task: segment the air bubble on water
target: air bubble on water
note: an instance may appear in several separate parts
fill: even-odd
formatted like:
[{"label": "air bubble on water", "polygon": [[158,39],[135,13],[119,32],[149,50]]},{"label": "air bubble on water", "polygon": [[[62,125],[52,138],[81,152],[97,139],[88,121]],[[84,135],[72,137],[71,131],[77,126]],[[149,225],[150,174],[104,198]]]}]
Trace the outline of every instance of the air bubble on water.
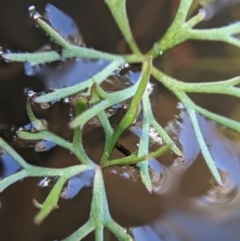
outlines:
[{"label": "air bubble on water", "polygon": [[118,174],[126,179],[130,179],[135,182],[138,182],[140,177],[139,174],[139,172],[135,169],[137,168],[131,167],[133,166],[127,167],[127,166],[120,169],[122,171]]},{"label": "air bubble on water", "polygon": [[155,43],[153,47],[154,52],[158,55],[162,55],[163,53],[164,52],[160,49],[159,48],[158,43]]},{"label": "air bubble on water", "polygon": [[34,5],[33,5],[28,8],[29,16],[35,20],[36,20],[42,16],[36,11],[36,9]]},{"label": "air bubble on water", "polygon": [[34,91],[27,88],[24,88],[24,91],[25,95],[26,95],[31,98],[35,96],[36,95],[36,91],[35,93]]},{"label": "air bubble on water", "polygon": [[46,187],[53,187],[57,181],[58,179],[58,177],[51,178],[47,177],[44,177],[38,184],[38,186],[43,188]]},{"label": "air bubble on water", "polygon": [[149,82],[147,84],[147,89],[149,96],[151,94],[153,90],[154,84],[153,84]]},{"label": "air bubble on water", "polygon": [[36,9],[34,5],[30,6],[29,5],[28,12],[29,12],[29,16],[32,17],[32,16],[36,11]]},{"label": "air bubble on water", "polygon": [[127,179],[130,179],[130,177],[129,173],[125,172],[124,172],[120,174],[121,176]]},{"label": "air bubble on water", "polygon": [[185,110],[185,106],[180,102],[178,102],[176,106],[177,109],[181,110]]},{"label": "air bubble on water", "polygon": [[39,103],[40,108],[43,109],[47,109],[51,107],[49,106],[51,106],[49,102],[45,102],[43,103]]},{"label": "air bubble on water", "polygon": [[[35,102],[35,98],[36,98],[41,94],[38,94],[32,90],[28,88],[24,88],[24,92],[26,96],[30,98],[33,102]],[[47,109],[53,104],[58,101],[54,101],[52,102],[36,103],[41,109]]]},{"label": "air bubble on water", "polygon": [[123,65],[119,67],[119,70],[126,69],[124,68],[129,68],[131,66],[127,63],[123,64]]},{"label": "air bubble on water", "polygon": [[3,55],[13,53],[8,49],[3,49],[3,47],[0,47],[0,55],[1,59],[3,59],[5,63],[10,63],[11,61],[6,58],[7,57]]},{"label": "air bubble on water", "polygon": [[18,131],[24,131],[23,127],[19,127]]},{"label": "air bubble on water", "polygon": [[163,144],[163,140],[162,139],[156,130],[152,127],[150,127],[149,132],[149,136],[150,142],[151,144],[155,144],[155,143],[159,145],[162,145]]},{"label": "air bubble on water", "polygon": [[50,185],[49,184],[51,180],[47,177],[43,178],[39,183],[38,186],[42,187],[46,187]]},{"label": "air bubble on water", "polygon": [[71,103],[71,98],[67,97],[66,96],[63,100],[63,103]]},{"label": "air bubble on water", "polygon": [[123,109],[127,109],[129,106],[129,104],[128,106],[125,102],[122,106],[123,106]]},{"label": "air bubble on water", "polygon": [[207,11],[207,10],[203,8],[201,8],[200,10],[199,8],[199,13],[202,17],[203,20],[207,20],[207,14],[208,16]]},{"label": "air bubble on water", "polygon": [[115,174],[117,174],[117,171],[114,169],[110,169],[110,173]]}]

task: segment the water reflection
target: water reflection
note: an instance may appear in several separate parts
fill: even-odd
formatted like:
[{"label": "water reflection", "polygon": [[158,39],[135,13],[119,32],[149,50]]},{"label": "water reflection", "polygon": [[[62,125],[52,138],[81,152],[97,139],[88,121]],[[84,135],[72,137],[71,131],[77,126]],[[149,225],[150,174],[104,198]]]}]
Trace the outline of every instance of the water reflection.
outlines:
[{"label": "water reflection", "polygon": [[63,61],[59,61],[48,64],[32,66],[29,63],[25,64],[25,74],[29,76],[34,76],[40,79],[44,84],[46,90],[65,87],[73,85],[81,82],[90,78],[96,74],[109,64],[109,61],[103,60],[94,60],[82,59],[79,58],[75,59],[71,59]]},{"label": "water reflection", "polygon": [[[60,88],[73,85],[81,82],[88,79],[93,76],[100,71],[109,64],[109,61],[103,60],[92,60],[86,59],[77,58],[60,61],[56,61],[52,63],[45,64],[39,65],[33,65],[29,63],[24,63],[25,74],[29,76],[33,76],[38,78],[43,82],[45,86],[45,90]],[[29,7],[30,16],[35,19],[36,15],[46,21],[58,32],[66,39],[73,44],[80,45],[84,45],[82,37],[75,23],[72,18],[61,11],[51,4],[47,3],[45,7],[45,15],[41,16],[36,10],[34,6]],[[56,46],[45,45],[38,51],[47,51],[52,49],[56,50]]]},{"label": "water reflection", "polygon": [[204,202],[202,203],[207,203],[215,205],[220,204],[225,204],[232,201],[236,198],[239,192],[239,186],[231,180],[230,175],[231,174],[221,171],[220,172],[223,184],[222,186],[217,185],[213,183],[210,189],[201,197],[200,197],[199,201]]},{"label": "water reflection", "polygon": [[6,178],[7,177],[11,175],[21,169],[20,168],[20,167],[7,153],[3,152],[0,157],[0,179]]},{"label": "water reflection", "polygon": [[169,172],[166,167],[162,165],[155,159],[151,159],[148,161],[150,176],[151,176],[152,184],[152,189],[155,194],[159,193],[161,194],[168,189],[168,185],[165,185],[166,180],[168,179],[167,175],[169,175]]},{"label": "water reflection", "polygon": [[[60,196],[64,199],[71,199],[78,195],[80,191],[84,188],[89,187],[91,187],[93,183],[94,173],[93,169],[79,174],[69,179],[65,185]],[[53,178],[45,177],[38,183],[38,186],[44,188],[48,188],[50,191],[57,181],[58,178],[56,177]]]},{"label": "water reflection", "polygon": [[[239,153],[232,143],[219,135],[216,126],[198,115],[198,119],[211,152],[222,175],[224,183],[222,189],[211,183],[211,176],[204,161],[199,153],[199,148],[193,131],[187,115],[183,115],[182,120],[177,122],[174,128],[175,139],[179,139],[184,151],[184,162],[178,165],[163,166],[154,160],[149,161],[154,189],[154,194],[148,194],[139,180],[139,175],[135,168],[129,169],[119,167],[107,170],[109,175],[105,175],[107,192],[111,213],[116,220],[128,227],[130,222],[133,226],[142,225],[131,229],[136,241],[148,240],[183,241],[210,241],[214,240],[223,241],[229,240],[238,241],[240,236],[239,225],[240,219],[239,198]],[[76,176],[66,186],[66,193],[70,199],[75,196],[72,200],[68,200],[50,215],[42,226],[36,228],[33,224],[32,219],[36,210],[32,211],[30,203],[36,191],[36,185],[29,180],[19,187],[19,183],[6,190],[7,205],[1,214],[1,231],[0,240],[37,240],[41,241],[52,240],[57,236],[59,241],[75,230],[87,220],[76,222],[86,209],[84,216],[88,217],[89,212],[88,208],[77,209],[85,202],[90,205],[90,197],[86,200],[84,190],[80,191],[84,183],[91,186],[90,178],[85,181],[80,177]],[[91,76],[103,68],[108,63],[79,59],[75,59],[45,65],[33,66],[25,65],[25,73],[30,76],[35,76],[44,82],[44,89],[40,86],[37,91],[59,88],[77,83]],[[186,59],[194,64],[198,58],[192,58],[187,50],[192,49],[191,43],[187,43],[187,48],[182,52],[175,53],[173,58],[179,60],[174,67],[180,66],[181,71],[177,77],[182,79],[195,80],[219,79],[230,68],[226,63],[227,58],[223,61],[227,69],[217,64],[214,78],[210,75],[200,74],[190,65],[180,65]],[[66,130],[66,124],[69,118],[62,124],[63,110],[67,105],[56,105],[60,108],[56,113],[52,103],[47,103],[39,107],[46,110],[47,114],[41,113],[49,118],[54,115],[49,124],[57,129]],[[131,81],[124,83],[116,72],[117,77],[111,76],[107,83],[109,92],[116,90],[114,84],[125,87],[135,83],[139,73],[129,72],[127,78]],[[52,25],[62,33],[63,29],[56,26],[61,23],[63,15],[59,18],[59,11],[48,4],[45,13]],[[13,162],[10,157],[4,154],[1,168],[1,173],[3,177],[15,172],[18,167],[11,167]],[[18,104],[11,109],[14,118],[5,118],[3,123],[9,123],[2,130],[11,136],[12,130],[10,122],[19,115],[19,102],[19,98],[10,98]],[[12,86],[18,84],[22,78],[17,77],[15,81],[9,83],[11,91],[6,91],[2,87],[2,96],[7,93],[3,106],[8,108],[9,96],[17,97],[12,91]],[[42,184],[45,188],[52,187],[56,180],[43,179]],[[104,43],[108,45],[113,34],[109,35],[112,31],[108,29]],[[28,78],[29,82],[20,85],[21,94],[23,87],[32,86],[30,82],[35,78]],[[69,160],[67,155],[56,157],[58,164],[64,159]],[[173,66],[173,59],[161,59],[166,63]],[[215,54],[222,50],[222,45],[221,48],[210,48]],[[113,113],[121,109],[121,105],[113,106]],[[219,101],[212,101],[207,104],[213,104],[219,108]],[[157,106],[154,114],[165,111]],[[208,73],[215,65],[211,62],[208,66]],[[96,152],[96,146],[92,146],[90,152]],[[185,179],[189,186],[182,188]],[[141,135],[140,127],[136,131],[137,135]],[[76,38],[76,31],[65,35],[73,34]],[[65,98],[64,103],[72,101]],[[170,112],[170,108],[167,108],[165,114]],[[67,112],[72,114],[68,105]],[[71,24],[72,20],[63,20]],[[146,22],[146,15],[141,14]],[[205,57],[202,62],[208,63]],[[93,10],[94,4],[88,8]],[[72,77],[70,70],[75,72]],[[66,135],[69,140],[72,135]],[[138,22],[137,26],[144,26]],[[10,28],[10,32],[17,33]],[[98,36],[95,41],[100,42]],[[88,1],[82,4],[93,3]],[[209,47],[204,50],[209,52]],[[50,49],[56,47],[50,45]],[[200,48],[199,52],[204,53]],[[25,108],[25,103],[21,111]],[[91,140],[93,135],[89,135]],[[160,143],[160,138],[156,137]],[[90,239],[95,239],[91,235]],[[187,175],[190,171],[191,176]],[[198,65],[202,67],[203,63]]]},{"label": "water reflection", "polygon": [[53,142],[46,140],[40,140],[42,141],[38,141],[35,145],[34,148],[35,152],[43,152],[48,151],[55,147],[57,144]]},{"label": "water reflection", "polygon": [[171,228],[166,225],[158,223],[157,225],[148,225],[141,227],[132,228],[131,233],[132,231],[132,235],[136,241],[144,241],[148,240],[155,241],[164,241],[168,240],[175,241],[180,241],[180,240]]},{"label": "water reflection", "polygon": [[65,199],[70,199],[75,197],[83,188],[90,187],[92,186],[93,182],[94,175],[94,171],[92,170],[88,171],[86,171],[69,179],[63,190],[61,194],[61,197]]},{"label": "water reflection", "polygon": [[160,187],[158,192],[160,196],[166,198],[166,206],[163,213],[154,221],[146,225],[132,228],[132,234],[137,241],[145,240],[168,241],[176,240],[177,241],[207,241],[216,240],[225,241],[229,239],[237,241],[240,235],[239,229],[236,228],[236,224],[240,222],[240,213],[239,209],[240,197],[240,161],[239,163],[240,153],[234,143],[224,137],[216,124],[198,115],[198,120],[205,140],[208,146],[221,175],[223,183],[222,187],[217,185],[211,181],[211,175],[203,159],[199,154],[199,148],[187,115],[183,113],[181,121],[176,122],[173,132],[178,136],[184,151],[184,164],[179,166],[173,165],[168,168],[169,175],[165,175],[164,186],[168,183],[169,189],[165,192]]},{"label": "water reflection", "polygon": [[201,3],[206,14],[205,20],[209,20],[214,17],[218,14],[231,7],[231,5],[233,5],[240,1],[238,0],[230,0],[212,1],[208,1],[204,0],[206,1],[200,1],[203,3]]},{"label": "water reflection", "polygon": [[38,183],[38,186],[43,188],[46,187],[53,187],[57,180],[57,178],[53,178],[45,177]]},{"label": "water reflection", "polygon": [[183,153],[183,157],[184,161],[190,164],[195,160],[200,151],[193,129],[188,127],[191,127],[191,123],[189,118],[187,114],[184,113],[186,112],[182,112],[180,119],[176,121],[176,125],[175,126],[171,131],[174,135],[178,136],[178,140],[181,144]]},{"label": "water reflection", "polygon": [[45,16],[53,28],[58,32],[71,43],[77,45],[85,45],[82,37],[80,33],[76,24],[71,17],[57,8],[48,2],[45,7]]}]

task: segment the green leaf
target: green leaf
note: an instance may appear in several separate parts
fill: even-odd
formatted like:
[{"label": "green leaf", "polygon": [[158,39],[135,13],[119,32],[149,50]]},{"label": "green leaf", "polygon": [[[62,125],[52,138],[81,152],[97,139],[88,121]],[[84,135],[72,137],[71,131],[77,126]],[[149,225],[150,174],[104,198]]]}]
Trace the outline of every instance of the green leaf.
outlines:
[{"label": "green leaf", "polygon": [[202,135],[201,130],[197,121],[196,115],[194,110],[192,110],[188,109],[189,116],[192,123],[195,134],[197,139],[203,156],[209,169],[217,183],[222,186],[222,180],[219,172],[209,151],[207,146]]},{"label": "green leaf", "polygon": [[[102,166],[108,159],[118,139],[123,132],[125,130],[132,124],[135,122],[136,118],[139,114],[140,102],[144,93],[146,89],[149,78],[150,72],[151,70],[152,60],[150,57],[148,63],[145,63],[139,82],[137,84],[137,89],[128,108],[128,109],[124,116],[120,122],[114,130],[110,141],[106,143],[103,152],[100,162]],[[122,97],[126,98],[126,91],[122,93]],[[121,93],[119,90],[118,94]],[[115,97],[116,99],[116,93],[115,95],[114,99]]]},{"label": "green leaf", "polygon": [[[82,142],[82,130],[78,127],[74,129],[72,145],[73,147],[73,151],[76,156],[82,164],[90,164],[91,162],[91,161],[88,157],[84,149]],[[76,116],[77,116],[84,112],[88,107],[88,102],[87,98],[83,97],[81,97],[77,99],[76,104]]]},{"label": "green leaf", "polygon": [[45,130],[46,128],[41,121],[37,119],[32,110],[30,102],[30,100],[28,97],[27,104],[26,108],[28,116],[31,122],[33,122],[34,126],[37,131]]},{"label": "green leaf", "polygon": [[47,140],[55,143],[62,147],[67,149],[71,151],[74,151],[72,144],[58,136],[48,131],[42,131],[37,133],[33,133],[22,131],[20,131],[16,134],[20,137],[19,138],[27,140]]},{"label": "green leaf", "polygon": [[66,178],[62,176],[63,177],[59,177],[58,181],[56,183],[48,196],[42,205],[38,207],[41,207],[41,209],[35,217],[34,220],[35,224],[41,224],[42,222],[49,214],[53,209],[58,208],[58,207],[57,203],[63,187],[66,181]]},{"label": "green leaf", "polygon": [[105,226],[114,234],[118,237],[120,241],[132,241],[132,239],[126,232],[126,230],[116,223],[111,217],[108,206],[103,177],[102,175],[102,171],[100,168],[96,168],[93,186],[93,194],[91,206],[90,217],[87,223],[78,230],[65,239],[63,241],[77,241],[83,238],[95,229],[96,233],[96,240],[102,240],[103,236],[103,227]]}]

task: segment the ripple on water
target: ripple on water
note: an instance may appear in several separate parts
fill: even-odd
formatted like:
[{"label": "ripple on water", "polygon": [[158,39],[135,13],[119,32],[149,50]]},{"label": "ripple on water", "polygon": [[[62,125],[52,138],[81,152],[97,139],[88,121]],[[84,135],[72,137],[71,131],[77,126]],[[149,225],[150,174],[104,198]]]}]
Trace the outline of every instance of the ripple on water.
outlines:
[{"label": "ripple on water", "polygon": [[221,204],[225,204],[234,200],[239,193],[239,187],[236,183],[235,184],[231,178],[229,173],[223,171],[219,171],[222,179],[222,186],[212,183],[211,188],[203,195],[198,199],[207,204],[215,204],[213,205]]},{"label": "ripple on water", "polygon": [[[159,194],[159,198],[163,198],[166,202],[165,208],[154,221],[143,226],[135,227],[132,228],[132,234],[136,241],[148,240],[159,241],[171,241],[175,240],[182,241],[209,241],[216,240],[220,241],[233,240],[239,240],[240,234],[238,224],[240,221],[240,194],[239,190],[240,182],[240,153],[234,144],[220,133],[216,124],[198,115],[197,117],[206,143],[208,147],[222,178],[222,188],[211,181],[211,175],[204,160],[199,153],[199,148],[191,124],[187,115],[183,113],[181,121],[174,126],[173,133],[177,136],[184,150],[184,161],[183,165],[174,165],[164,168],[162,177],[160,166],[151,166],[155,173],[152,174],[153,183],[161,184],[155,188]],[[187,181],[187,185],[188,193],[185,192],[181,189],[183,180]],[[167,192],[162,192],[167,184],[169,187]]]},{"label": "ripple on water", "polygon": [[154,193],[158,194],[162,193],[161,194],[168,189],[168,184],[167,186],[166,180],[169,174],[169,172],[167,168],[159,163],[156,159],[153,159],[149,160],[149,169],[152,182],[152,189]]}]

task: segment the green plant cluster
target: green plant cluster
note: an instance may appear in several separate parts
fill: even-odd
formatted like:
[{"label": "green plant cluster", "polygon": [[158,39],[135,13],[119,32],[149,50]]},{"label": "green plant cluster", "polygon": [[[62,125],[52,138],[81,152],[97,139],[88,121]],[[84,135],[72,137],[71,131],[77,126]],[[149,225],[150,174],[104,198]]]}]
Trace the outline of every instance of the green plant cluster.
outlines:
[{"label": "green plant cluster", "polygon": [[[42,204],[34,203],[40,210],[34,218],[35,223],[41,223],[57,205],[59,197],[66,182],[72,177],[88,170],[94,170],[93,193],[89,221],[64,240],[73,241],[80,240],[93,231],[95,232],[95,240],[99,241],[104,240],[103,229],[107,228],[120,240],[133,240],[126,230],[113,220],[109,212],[102,173],[102,169],[111,166],[137,164],[142,182],[151,193],[152,188],[151,179],[149,173],[147,160],[158,156],[170,149],[176,156],[182,156],[181,152],[161,125],[156,121],[152,112],[147,86],[150,76],[152,76],[172,92],[183,104],[188,114],[203,156],[216,182],[222,186],[221,177],[202,135],[197,118],[197,113],[210,119],[240,134],[240,124],[235,121],[213,113],[198,106],[189,98],[188,93],[195,93],[222,94],[240,97],[240,91],[237,86],[240,82],[240,77],[217,82],[201,83],[186,83],[168,76],[152,64],[152,60],[160,56],[170,49],[187,40],[196,40],[219,41],[240,47],[240,40],[235,36],[240,33],[240,22],[234,23],[224,27],[209,29],[194,29],[196,25],[204,20],[206,12],[202,11],[188,20],[187,16],[193,0],[181,0],[173,21],[163,37],[145,54],[140,51],[133,37],[128,21],[126,10],[126,0],[104,0],[130,48],[133,54],[128,55],[115,55],[71,44],[65,39],[37,14],[35,18],[36,24],[62,48],[62,52],[51,51],[31,53],[2,53],[2,58],[9,61],[23,62],[28,61],[33,65],[55,61],[64,58],[73,58],[77,57],[93,59],[105,59],[110,61],[109,65],[95,75],[85,81],[70,87],[55,90],[49,93],[37,97],[33,100],[38,103],[43,103],[81,93],[87,89],[88,91],[81,95],[76,102],[75,117],[68,126],[74,130],[72,142],[67,141],[48,131],[41,121],[36,118],[31,108],[29,100],[27,106],[27,112],[30,119],[34,124],[36,132],[18,131],[18,137],[27,140],[49,140],[71,151],[79,161],[79,165],[59,169],[39,167],[29,164],[12,148],[0,137],[0,145],[21,167],[20,171],[0,181],[0,192],[17,181],[27,177],[58,177],[57,181],[46,199]],[[121,134],[133,124],[138,114],[137,110],[141,101],[143,112],[142,133],[137,151],[126,157],[113,160],[109,160],[111,153]],[[142,64],[142,71],[138,82],[126,89],[112,93],[105,92],[100,85],[112,72],[126,63],[130,64],[137,63]],[[82,131],[85,124],[94,117],[97,117],[105,133],[105,144],[99,165],[95,164],[87,155],[82,144]],[[120,121],[116,128],[112,128],[107,117],[106,109],[129,98],[133,98],[126,113]],[[151,142],[149,135],[151,127],[161,136],[165,144],[154,152],[149,153],[149,146]],[[92,106],[89,107],[89,100]]]}]

